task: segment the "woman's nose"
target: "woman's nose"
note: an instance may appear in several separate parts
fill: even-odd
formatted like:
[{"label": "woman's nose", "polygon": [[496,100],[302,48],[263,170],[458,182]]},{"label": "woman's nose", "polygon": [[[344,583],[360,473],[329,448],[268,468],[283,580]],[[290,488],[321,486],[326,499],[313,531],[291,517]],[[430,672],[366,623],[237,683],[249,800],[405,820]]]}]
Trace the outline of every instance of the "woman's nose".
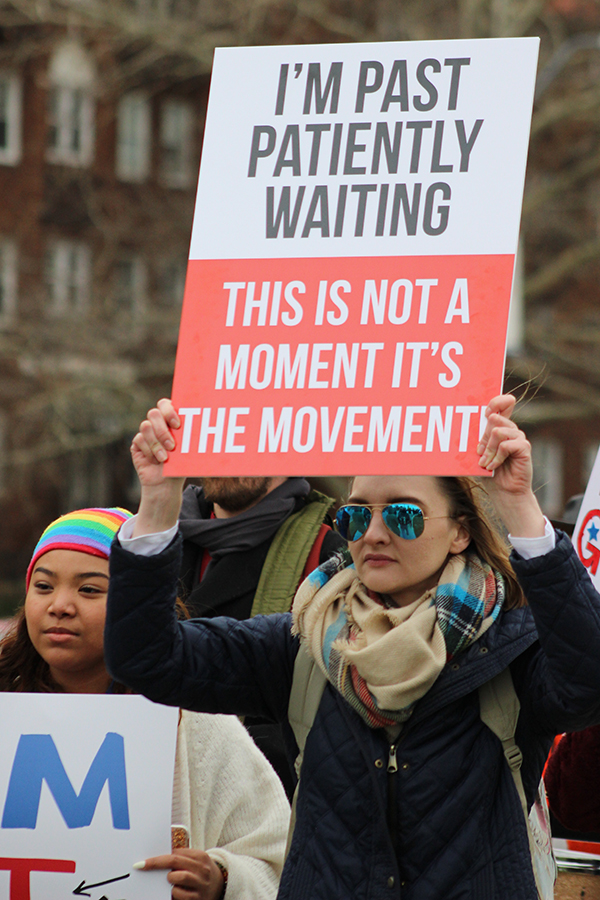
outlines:
[{"label": "woman's nose", "polygon": [[390,533],[383,520],[382,514],[381,510],[374,510],[367,530],[364,536],[365,540],[370,543],[388,543],[390,539]]},{"label": "woman's nose", "polygon": [[75,614],[75,606],[73,597],[71,591],[65,589],[59,590],[54,592],[49,608],[49,613],[59,616],[71,616]]}]

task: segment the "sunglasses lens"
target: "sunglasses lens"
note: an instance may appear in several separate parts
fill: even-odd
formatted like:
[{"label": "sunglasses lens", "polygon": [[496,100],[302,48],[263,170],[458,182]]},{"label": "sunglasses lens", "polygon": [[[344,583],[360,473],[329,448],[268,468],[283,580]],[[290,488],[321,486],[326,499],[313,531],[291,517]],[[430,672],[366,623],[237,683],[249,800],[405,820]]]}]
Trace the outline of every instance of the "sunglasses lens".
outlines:
[{"label": "sunglasses lens", "polygon": [[383,509],[382,514],[385,525],[396,535],[406,540],[413,540],[422,535],[424,528],[424,520],[423,511],[417,506],[413,504],[398,503],[389,505]]},{"label": "sunglasses lens", "polygon": [[371,520],[371,513],[368,508],[361,506],[344,506],[339,509],[336,516],[336,521],[339,533],[347,540],[351,542],[359,539],[364,536]]}]

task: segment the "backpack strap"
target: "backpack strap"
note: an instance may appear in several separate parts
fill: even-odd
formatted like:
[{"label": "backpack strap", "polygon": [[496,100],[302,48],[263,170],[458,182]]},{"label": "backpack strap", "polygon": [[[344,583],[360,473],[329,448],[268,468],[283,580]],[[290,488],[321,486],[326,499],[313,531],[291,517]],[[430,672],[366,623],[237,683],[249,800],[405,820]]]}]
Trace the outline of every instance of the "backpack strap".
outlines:
[{"label": "backpack strap", "polygon": [[323,523],[320,528],[318,535],[312,547],[301,576],[301,581],[305,579],[308,575],[318,567],[320,563],[320,556],[324,540],[327,534],[332,531],[331,527],[327,524]]},{"label": "backpack strap", "polygon": [[523,757],[520,749],[516,743],[515,736],[520,709],[520,703],[514,687],[510,667],[479,687],[480,717],[482,721],[501,741],[505,758],[509,766],[520,801],[526,825],[533,871],[539,900],[547,900],[548,896],[553,896],[553,892],[549,895],[543,886],[536,862],[540,853],[533,832],[521,772]]},{"label": "backpack strap", "polygon": [[286,850],[286,858],[290,848],[296,819],[296,806],[305,744],[318,710],[327,680],[325,675],[316,662],[307,652],[305,645],[301,642],[294,666],[294,671],[288,709],[288,719],[293,731],[299,751],[295,761],[294,766],[298,780],[293,796],[290,822]]},{"label": "backpack strap", "polygon": [[289,612],[293,599],[312,548],[320,532],[327,511],[333,503],[333,499],[313,489],[307,496],[305,506],[285,520],[275,535],[262,568],[251,611],[251,616],[281,612]]}]

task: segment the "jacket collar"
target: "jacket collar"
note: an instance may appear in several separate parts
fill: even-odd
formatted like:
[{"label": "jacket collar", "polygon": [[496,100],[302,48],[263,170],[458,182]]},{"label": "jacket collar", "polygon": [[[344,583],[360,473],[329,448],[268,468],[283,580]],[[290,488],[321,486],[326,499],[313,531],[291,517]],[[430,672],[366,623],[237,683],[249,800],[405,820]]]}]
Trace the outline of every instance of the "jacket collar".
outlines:
[{"label": "jacket collar", "polygon": [[433,714],[450,703],[474,691],[508,667],[514,660],[528,649],[538,638],[531,610],[527,607],[503,611],[497,622],[478,640],[444,667],[435,683],[425,696],[418,703],[412,716],[411,721]]}]

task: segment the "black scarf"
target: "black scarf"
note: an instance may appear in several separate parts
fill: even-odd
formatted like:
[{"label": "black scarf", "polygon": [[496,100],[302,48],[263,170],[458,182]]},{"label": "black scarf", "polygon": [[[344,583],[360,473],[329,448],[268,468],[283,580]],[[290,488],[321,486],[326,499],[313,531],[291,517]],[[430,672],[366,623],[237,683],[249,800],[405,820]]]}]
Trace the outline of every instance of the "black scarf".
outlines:
[{"label": "black scarf", "polygon": [[179,525],[183,538],[207,550],[213,559],[217,560],[228,554],[248,550],[256,547],[274,535],[282,524],[294,510],[298,500],[306,497],[310,490],[310,485],[305,479],[293,476],[266,495],[256,504],[246,511],[225,519],[210,518],[213,506],[205,500],[202,488],[191,486],[184,491]]}]

